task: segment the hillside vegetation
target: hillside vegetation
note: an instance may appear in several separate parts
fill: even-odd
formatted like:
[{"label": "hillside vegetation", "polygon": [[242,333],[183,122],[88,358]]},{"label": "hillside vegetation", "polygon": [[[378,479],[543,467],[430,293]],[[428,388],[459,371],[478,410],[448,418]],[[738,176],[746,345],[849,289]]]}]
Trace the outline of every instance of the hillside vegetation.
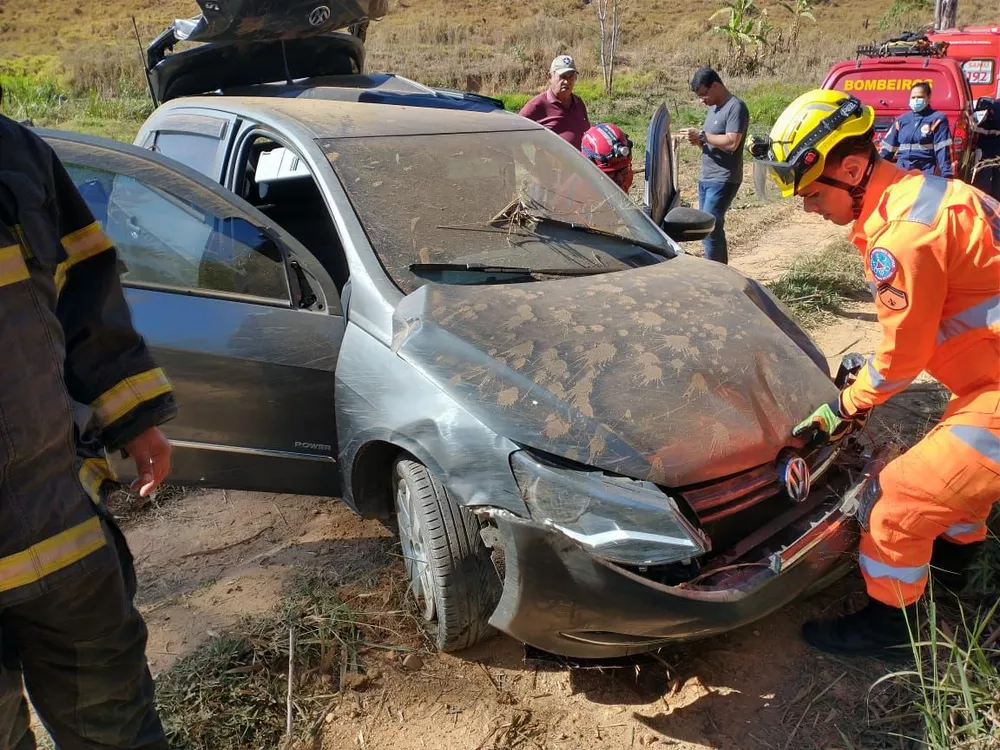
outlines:
[{"label": "hillside vegetation", "polygon": [[[596,15],[589,0],[492,0],[391,0],[389,14],[369,29],[368,69],[392,71],[426,83],[504,95],[513,107],[544,85],[548,63],[556,53],[573,53],[583,74],[580,91],[596,116],[620,122],[641,142],[646,120],[660,99],[671,102],[676,124],[699,121],[704,114],[686,87],[693,69],[707,63],[722,69],[735,90],[747,96],[755,121],[766,126],[792,96],[817,83],[832,61],[852,56],[856,44],[922,25],[931,19],[930,0],[797,0],[793,3],[756,0],[625,0],[614,107],[601,89]],[[132,18],[133,14],[144,45],[175,18],[195,16],[199,9],[194,0],[109,0],[104,3],[44,0],[5,0],[0,5],[0,81],[6,92],[6,113],[41,125],[71,128],[129,139],[149,109]],[[962,0],[958,16],[961,23],[985,22],[997,13],[996,0]],[[713,27],[726,25],[728,7],[759,24],[742,41]]]}]

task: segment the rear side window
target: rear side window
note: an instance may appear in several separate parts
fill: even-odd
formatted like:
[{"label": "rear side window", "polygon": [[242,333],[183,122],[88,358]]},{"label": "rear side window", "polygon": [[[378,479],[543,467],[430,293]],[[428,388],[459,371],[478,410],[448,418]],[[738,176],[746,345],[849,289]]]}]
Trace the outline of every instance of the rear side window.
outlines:
[{"label": "rear side window", "polygon": [[962,109],[966,104],[962,91],[956,86],[948,72],[939,69],[873,70],[862,69],[846,72],[834,82],[833,88],[853,95],[865,104],[871,105],[876,109],[907,110],[910,91],[913,85],[922,82],[929,82],[932,88],[931,107],[942,110]]},{"label": "rear side window", "polygon": [[183,164],[215,181],[220,178],[225,147],[230,129],[228,119],[207,115],[180,111],[168,115],[155,124],[155,139],[152,146],[154,150]]},{"label": "rear side window", "polygon": [[171,132],[158,132],[154,144],[155,150],[181,163],[198,172],[214,178],[217,155],[220,149],[220,140],[207,136],[194,134]]},{"label": "rear side window", "polygon": [[971,85],[989,85],[993,83],[995,79],[995,65],[996,61],[992,59],[972,59],[964,62],[962,65],[963,72]]}]

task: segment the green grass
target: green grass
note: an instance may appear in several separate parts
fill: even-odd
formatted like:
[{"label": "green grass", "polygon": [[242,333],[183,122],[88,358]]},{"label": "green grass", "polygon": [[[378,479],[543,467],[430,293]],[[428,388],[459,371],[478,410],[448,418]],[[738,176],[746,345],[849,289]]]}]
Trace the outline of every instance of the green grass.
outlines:
[{"label": "green grass", "polygon": [[990,534],[982,554],[978,559],[971,573],[969,590],[976,596],[988,599],[1000,599],[1000,501],[994,507],[988,524]]},{"label": "green grass", "polygon": [[80,91],[52,71],[51,67],[33,68],[29,59],[0,61],[0,86],[3,90],[3,113],[14,120],[30,120],[35,126],[76,131],[127,141],[132,141],[142,122],[152,111],[152,104],[145,92],[129,84],[117,85],[113,84],[103,91],[93,89]]},{"label": "green grass", "polygon": [[[985,605],[975,608],[965,604],[949,603],[942,593],[935,597],[933,591],[928,596],[927,621],[921,629],[920,623],[912,623],[914,668],[891,673],[877,681],[872,688],[889,681],[896,687],[896,729],[888,734],[927,750],[995,750],[1000,742],[1000,602],[995,594],[984,600]],[[1000,542],[995,536],[989,543],[994,548],[1000,547]],[[922,630],[927,632],[927,638],[919,637]]]},{"label": "green grass", "polygon": [[859,255],[852,245],[845,240],[836,240],[818,252],[800,257],[778,280],[767,283],[768,288],[783,302],[787,305],[802,323],[808,326],[814,326],[828,320],[831,313],[835,312],[847,301],[865,293],[867,289],[864,279],[862,263]]}]

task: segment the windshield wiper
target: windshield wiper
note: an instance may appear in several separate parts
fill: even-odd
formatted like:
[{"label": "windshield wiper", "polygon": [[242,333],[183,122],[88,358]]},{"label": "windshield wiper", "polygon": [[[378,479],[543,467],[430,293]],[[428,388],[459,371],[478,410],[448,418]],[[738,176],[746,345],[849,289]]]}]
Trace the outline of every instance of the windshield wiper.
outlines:
[{"label": "windshield wiper", "polygon": [[584,276],[624,270],[606,267],[536,269],[524,267],[477,264],[445,263],[415,263],[408,266],[410,271],[415,273],[441,271],[463,271],[486,274],[506,274],[518,276]]},{"label": "windshield wiper", "polygon": [[662,257],[674,257],[673,253],[667,248],[657,244],[596,228],[586,224],[578,223],[542,214],[531,212],[524,217],[539,223],[543,223],[566,228],[631,244],[654,253]]}]

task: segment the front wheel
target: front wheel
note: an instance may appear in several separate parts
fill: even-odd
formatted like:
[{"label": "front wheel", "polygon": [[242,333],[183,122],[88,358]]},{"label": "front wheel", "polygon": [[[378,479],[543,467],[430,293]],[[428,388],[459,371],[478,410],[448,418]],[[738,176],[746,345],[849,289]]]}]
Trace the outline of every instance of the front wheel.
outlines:
[{"label": "front wheel", "polygon": [[395,509],[404,562],[410,586],[427,627],[434,634],[438,650],[455,651],[470,647],[494,633],[487,621],[500,598],[500,582],[489,553],[480,535],[481,524],[473,515],[453,501],[442,486],[423,465],[407,455],[394,463]]}]

